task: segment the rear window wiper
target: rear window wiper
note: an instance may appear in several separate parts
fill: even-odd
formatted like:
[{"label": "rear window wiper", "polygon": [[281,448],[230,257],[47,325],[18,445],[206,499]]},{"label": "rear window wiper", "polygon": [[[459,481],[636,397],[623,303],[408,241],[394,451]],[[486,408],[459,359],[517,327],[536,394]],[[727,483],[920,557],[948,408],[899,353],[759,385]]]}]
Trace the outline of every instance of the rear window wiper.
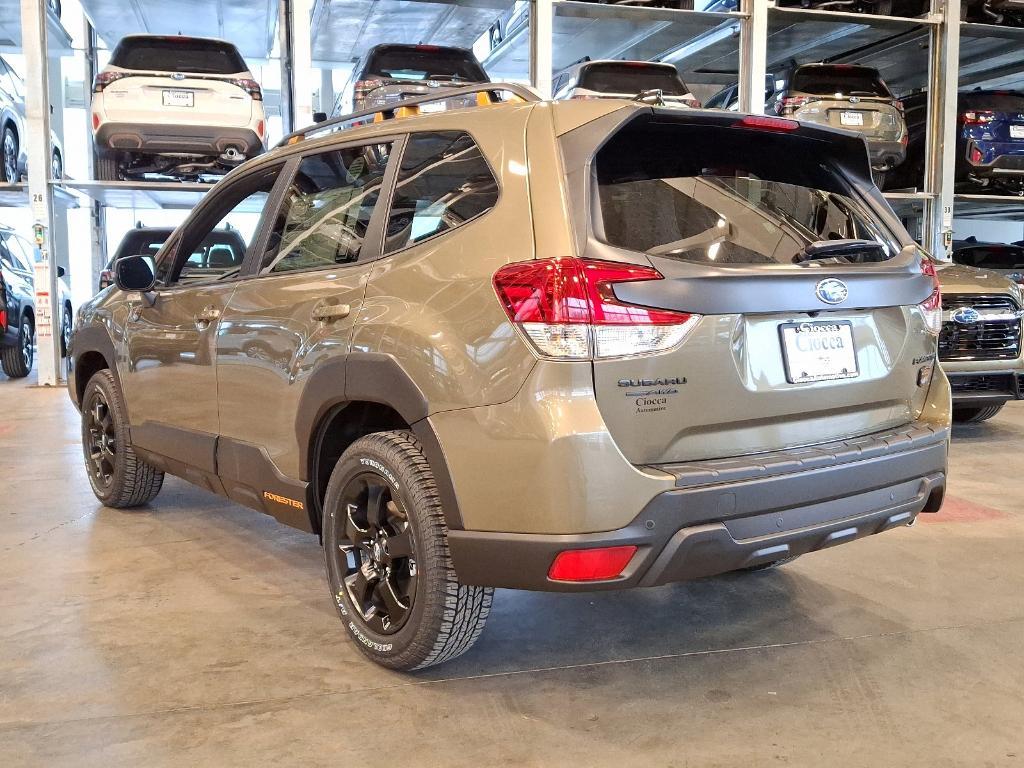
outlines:
[{"label": "rear window wiper", "polygon": [[837,239],[835,240],[823,240],[810,243],[793,257],[793,263],[800,264],[812,261],[833,258],[848,258],[855,263],[884,261],[887,257],[886,249],[875,241],[856,239]]}]

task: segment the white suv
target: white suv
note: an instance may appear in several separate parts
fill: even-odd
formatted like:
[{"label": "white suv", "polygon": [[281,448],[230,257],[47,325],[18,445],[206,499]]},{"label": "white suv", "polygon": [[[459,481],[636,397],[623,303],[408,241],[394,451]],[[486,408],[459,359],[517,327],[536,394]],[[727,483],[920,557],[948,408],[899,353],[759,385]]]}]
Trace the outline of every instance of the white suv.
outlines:
[{"label": "white suv", "polygon": [[228,42],[212,39],[169,36],[135,35],[124,37],[114,50],[109,63],[97,76],[93,85],[92,124],[98,154],[95,174],[101,181],[148,174],[165,174],[191,178],[227,170],[265,150],[266,124],[262,91],[236,48]]}]

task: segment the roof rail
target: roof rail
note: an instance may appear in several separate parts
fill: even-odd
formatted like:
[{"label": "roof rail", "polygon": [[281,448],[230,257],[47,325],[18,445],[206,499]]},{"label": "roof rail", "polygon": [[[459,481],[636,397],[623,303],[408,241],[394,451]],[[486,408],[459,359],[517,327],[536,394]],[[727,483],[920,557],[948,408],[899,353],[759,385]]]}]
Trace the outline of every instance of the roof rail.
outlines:
[{"label": "roof rail", "polygon": [[345,124],[359,118],[392,112],[401,108],[417,107],[422,104],[438,101],[443,101],[460,96],[481,93],[489,93],[508,92],[526,102],[534,102],[542,100],[533,91],[524,86],[512,83],[492,83],[488,82],[450,89],[439,89],[438,93],[407,99],[382,107],[371,108],[332,118],[288,134],[275,147],[281,147]]}]

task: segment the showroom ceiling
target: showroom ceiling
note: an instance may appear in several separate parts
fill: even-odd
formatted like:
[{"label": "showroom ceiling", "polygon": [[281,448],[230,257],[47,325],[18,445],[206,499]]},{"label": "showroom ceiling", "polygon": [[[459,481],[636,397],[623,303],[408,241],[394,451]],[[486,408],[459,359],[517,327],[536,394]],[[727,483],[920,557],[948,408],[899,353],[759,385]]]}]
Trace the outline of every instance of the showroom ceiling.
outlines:
[{"label": "showroom ceiling", "polygon": [[85,12],[91,18],[98,35],[111,47],[123,36],[131,33],[177,34],[223,38],[235,44],[246,58],[266,60],[273,46],[278,8],[278,0],[177,0],[170,2],[163,0],[81,0]]}]

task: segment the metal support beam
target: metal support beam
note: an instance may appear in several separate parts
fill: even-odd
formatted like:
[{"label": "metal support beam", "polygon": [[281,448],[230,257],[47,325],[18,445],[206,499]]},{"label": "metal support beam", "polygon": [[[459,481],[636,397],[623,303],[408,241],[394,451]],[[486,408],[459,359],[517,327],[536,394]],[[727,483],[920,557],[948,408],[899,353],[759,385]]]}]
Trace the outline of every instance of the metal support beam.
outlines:
[{"label": "metal support beam", "polygon": [[26,74],[26,144],[28,159],[28,179],[35,238],[38,251],[35,267],[35,329],[37,344],[37,368],[39,385],[53,386],[60,383],[60,349],[58,339],[59,312],[55,311],[57,293],[57,275],[52,246],[53,220],[53,194],[49,183],[50,159],[50,126],[46,5],[38,0],[21,0],[21,25]]},{"label": "metal support beam", "polygon": [[279,61],[281,72],[281,83],[280,106],[283,131],[288,134],[296,129],[293,104],[293,86],[292,73],[293,67],[291,59],[293,48],[291,39],[292,27],[290,20],[292,0],[279,0],[278,35]]},{"label": "metal support beam", "polygon": [[530,0],[530,83],[534,90],[544,99],[549,99],[552,95],[553,45],[553,32],[554,10],[552,0]]},{"label": "metal support beam", "polygon": [[[84,112],[84,128],[88,137],[89,152],[86,154],[88,178],[95,178],[94,165],[95,151],[91,121],[92,84],[99,69],[98,60],[98,36],[88,18],[83,18],[85,43],[84,60],[84,77],[83,90],[86,101]],[[89,285],[94,286],[98,285],[100,272],[104,269],[107,261],[107,253],[105,232],[106,226],[105,208],[97,201],[91,201],[90,230],[90,270]]]},{"label": "metal support beam", "polygon": [[961,0],[932,0],[932,12],[944,14],[943,22],[932,29],[929,67],[928,110],[924,190],[934,196],[927,202],[922,245],[939,260],[951,260],[953,220],[957,106]]},{"label": "metal support beam", "polygon": [[764,85],[767,72],[767,51],[769,0],[745,0],[745,10],[748,15],[740,24],[739,74],[739,111],[762,115],[765,107],[765,90]]},{"label": "metal support beam", "polygon": [[280,57],[282,72],[282,117],[286,133],[311,124],[313,112],[313,81],[311,43],[313,0],[281,0],[279,29]]}]

